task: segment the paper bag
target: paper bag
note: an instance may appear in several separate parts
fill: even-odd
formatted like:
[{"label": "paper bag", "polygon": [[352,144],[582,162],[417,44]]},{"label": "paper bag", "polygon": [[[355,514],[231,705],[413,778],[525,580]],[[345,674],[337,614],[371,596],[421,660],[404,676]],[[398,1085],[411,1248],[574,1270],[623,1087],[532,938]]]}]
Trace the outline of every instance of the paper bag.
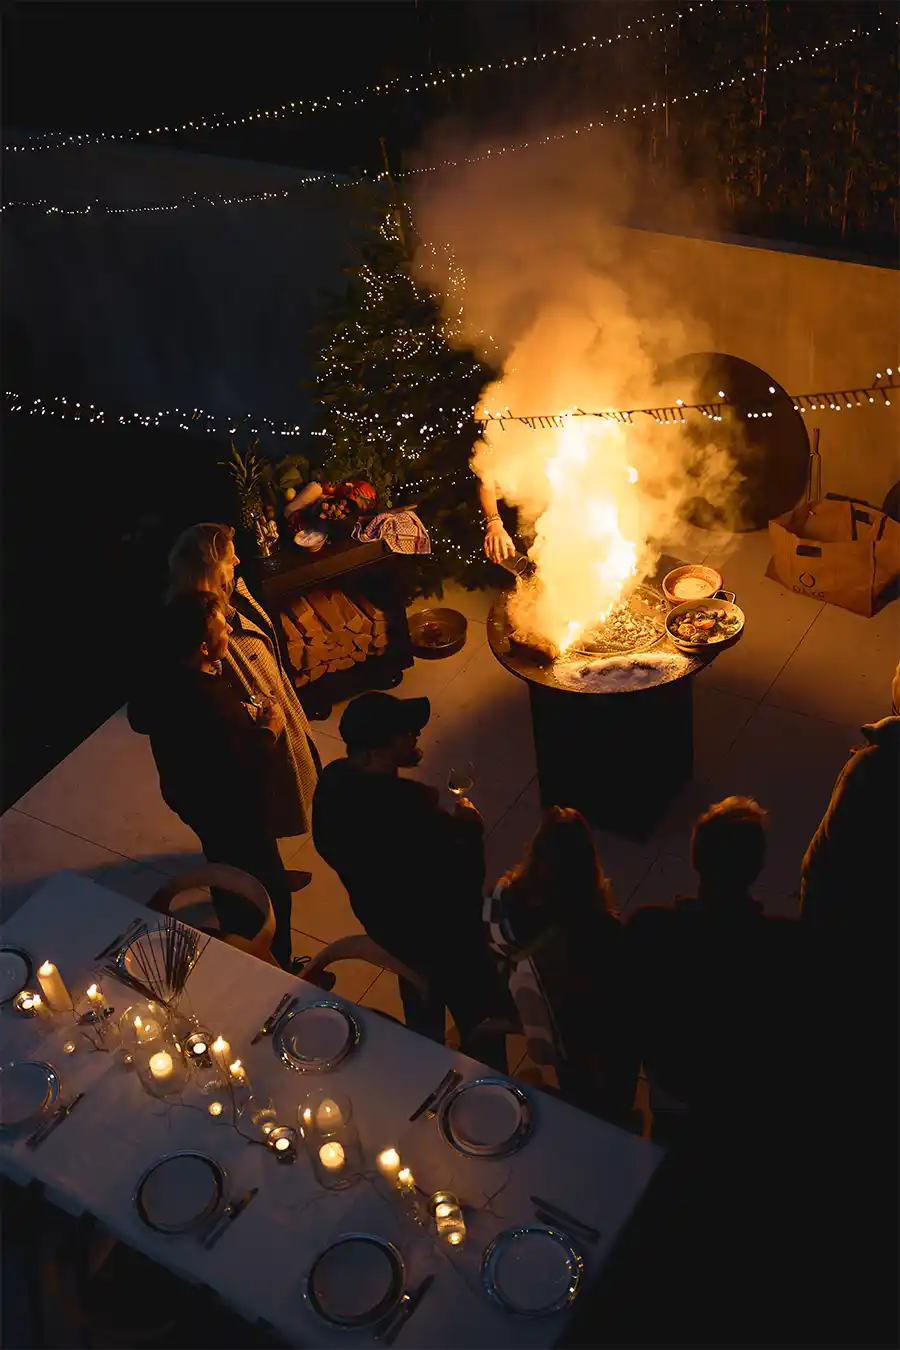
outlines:
[{"label": "paper bag", "polygon": [[797,593],[837,605],[868,617],[873,614],[878,597],[887,585],[900,574],[900,525],[878,510],[856,502],[826,497],[821,500],[803,504],[768,523],[772,555],[766,574]]}]

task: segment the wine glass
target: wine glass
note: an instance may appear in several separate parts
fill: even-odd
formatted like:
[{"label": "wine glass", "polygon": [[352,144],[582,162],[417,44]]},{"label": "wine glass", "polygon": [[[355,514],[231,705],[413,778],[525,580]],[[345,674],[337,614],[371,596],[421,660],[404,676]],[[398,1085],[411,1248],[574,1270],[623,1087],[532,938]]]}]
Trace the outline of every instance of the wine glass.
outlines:
[{"label": "wine glass", "polygon": [[458,798],[467,796],[473,787],[475,782],[474,767],[471,762],[466,762],[456,768],[450,768],[447,781],[447,785],[449,792]]}]

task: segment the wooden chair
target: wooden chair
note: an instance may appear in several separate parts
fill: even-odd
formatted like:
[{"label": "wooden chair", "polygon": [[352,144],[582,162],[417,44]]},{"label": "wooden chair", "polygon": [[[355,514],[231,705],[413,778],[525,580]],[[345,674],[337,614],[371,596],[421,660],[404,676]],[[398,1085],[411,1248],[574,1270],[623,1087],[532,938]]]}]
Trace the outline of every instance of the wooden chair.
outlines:
[{"label": "wooden chair", "polygon": [[[271,952],[271,944],[275,929],[275,917],[267,890],[257,879],[239,869],[223,864],[206,864],[173,879],[155,893],[149,903],[149,908],[159,913],[180,917],[193,926],[271,965],[278,965]],[[261,927],[253,939],[225,932],[218,925],[211,902],[208,902],[208,913],[202,914],[199,923],[196,916],[196,898],[173,908],[173,902],[185,893],[213,887],[228,891],[249,901],[260,914]],[[187,918],[187,910],[193,911],[192,916]]]},{"label": "wooden chair", "polygon": [[330,965],[337,961],[351,959],[361,960],[388,970],[412,984],[423,997],[427,997],[428,985],[425,979],[382,948],[364,933],[339,939],[329,944],[309,962],[303,972],[303,977],[313,983],[317,983],[316,977],[326,971]]}]

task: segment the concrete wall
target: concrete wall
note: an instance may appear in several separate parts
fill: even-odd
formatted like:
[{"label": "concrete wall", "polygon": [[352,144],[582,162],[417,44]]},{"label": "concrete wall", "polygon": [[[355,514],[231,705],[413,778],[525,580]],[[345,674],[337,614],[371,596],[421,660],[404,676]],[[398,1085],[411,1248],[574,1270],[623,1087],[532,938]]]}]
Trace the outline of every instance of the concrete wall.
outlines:
[{"label": "concrete wall", "polygon": [[[662,234],[643,230],[621,230],[619,240],[625,265],[657,280],[662,292],[671,292],[673,278],[684,292],[686,307],[709,330],[710,349],[741,358],[761,368],[790,393],[840,390],[871,384],[876,372],[900,366],[900,274],[889,269],[761,247]],[[900,479],[900,389],[886,408],[881,398],[853,411],[806,413],[807,427],[819,426],[823,491],[852,495],[880,505],[890,487]]]}]

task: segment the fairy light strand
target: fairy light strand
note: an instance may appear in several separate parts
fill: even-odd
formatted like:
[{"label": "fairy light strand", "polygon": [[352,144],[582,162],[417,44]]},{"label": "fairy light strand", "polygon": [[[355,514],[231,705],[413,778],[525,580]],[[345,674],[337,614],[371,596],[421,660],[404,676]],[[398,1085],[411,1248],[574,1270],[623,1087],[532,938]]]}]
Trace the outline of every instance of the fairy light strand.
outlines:
[{"label": "fairy light strand", "polygon": [[536,54],[486,62],[445,72],[396,77],[357,91],[345,89],[322,98],[289,101],[270,109],[259,109],[237,117],[216,113],[185,122],[117,133],[93,133],[71,134],[60,131],[27,134],[21,143],[4,145],[4,151],[15,153],[74,148],[102,143],[138,141],[169,134],[215,130],[301,117],[334,109],[358,107],[372,99],[396,93],[407,95],[428,91],[446,85],[502,72],[536,68],[556,58],[581,54],[590,50],[603,50],[621,42],[639,37],[646,39],[673,30],[683,18],[713,4],[713,0],[694,0],[666,23],[657,14],[635,19],[614,36],[604,38],[595,34],[579,43],[561,43]]},{"label": "fairy light strand", "polygon": [[[0,206],[0,212],[12,210],[36,210],[47,215],[69,216],[130,215],[144,213],[170,214],[176,211],[270,201],[283,201],[306,187],[323,184],[338,188],[355,188],[385,184],[388,173],[381,172],[352,178],[331,173],[313,174],[301,178],[295,188],[240,195],[195,193],[180,197],[171,202],[150,203],[133,206],[107,204],[98,199],[75,207],[53,204],[45,199],[26,201],[13,200]],[[721,93],[725,89],[752,81],[752,75],[742,74],[684,95],[623,107],[600,118],[544,136],[493,147],[479,155],[456,158],[393,173],[394,181],[494,160],[503,156],[584,135],[618,124],[636,120],[661,108],[675,104],[690,104],[693,99]],[[828,41],[770,65],[768,71],[773,72],[812,58],[826,49],[841,47],[862,37],[870,37],[882,31],[881,24],[872,29],[852,34],[844,39]]]}]

